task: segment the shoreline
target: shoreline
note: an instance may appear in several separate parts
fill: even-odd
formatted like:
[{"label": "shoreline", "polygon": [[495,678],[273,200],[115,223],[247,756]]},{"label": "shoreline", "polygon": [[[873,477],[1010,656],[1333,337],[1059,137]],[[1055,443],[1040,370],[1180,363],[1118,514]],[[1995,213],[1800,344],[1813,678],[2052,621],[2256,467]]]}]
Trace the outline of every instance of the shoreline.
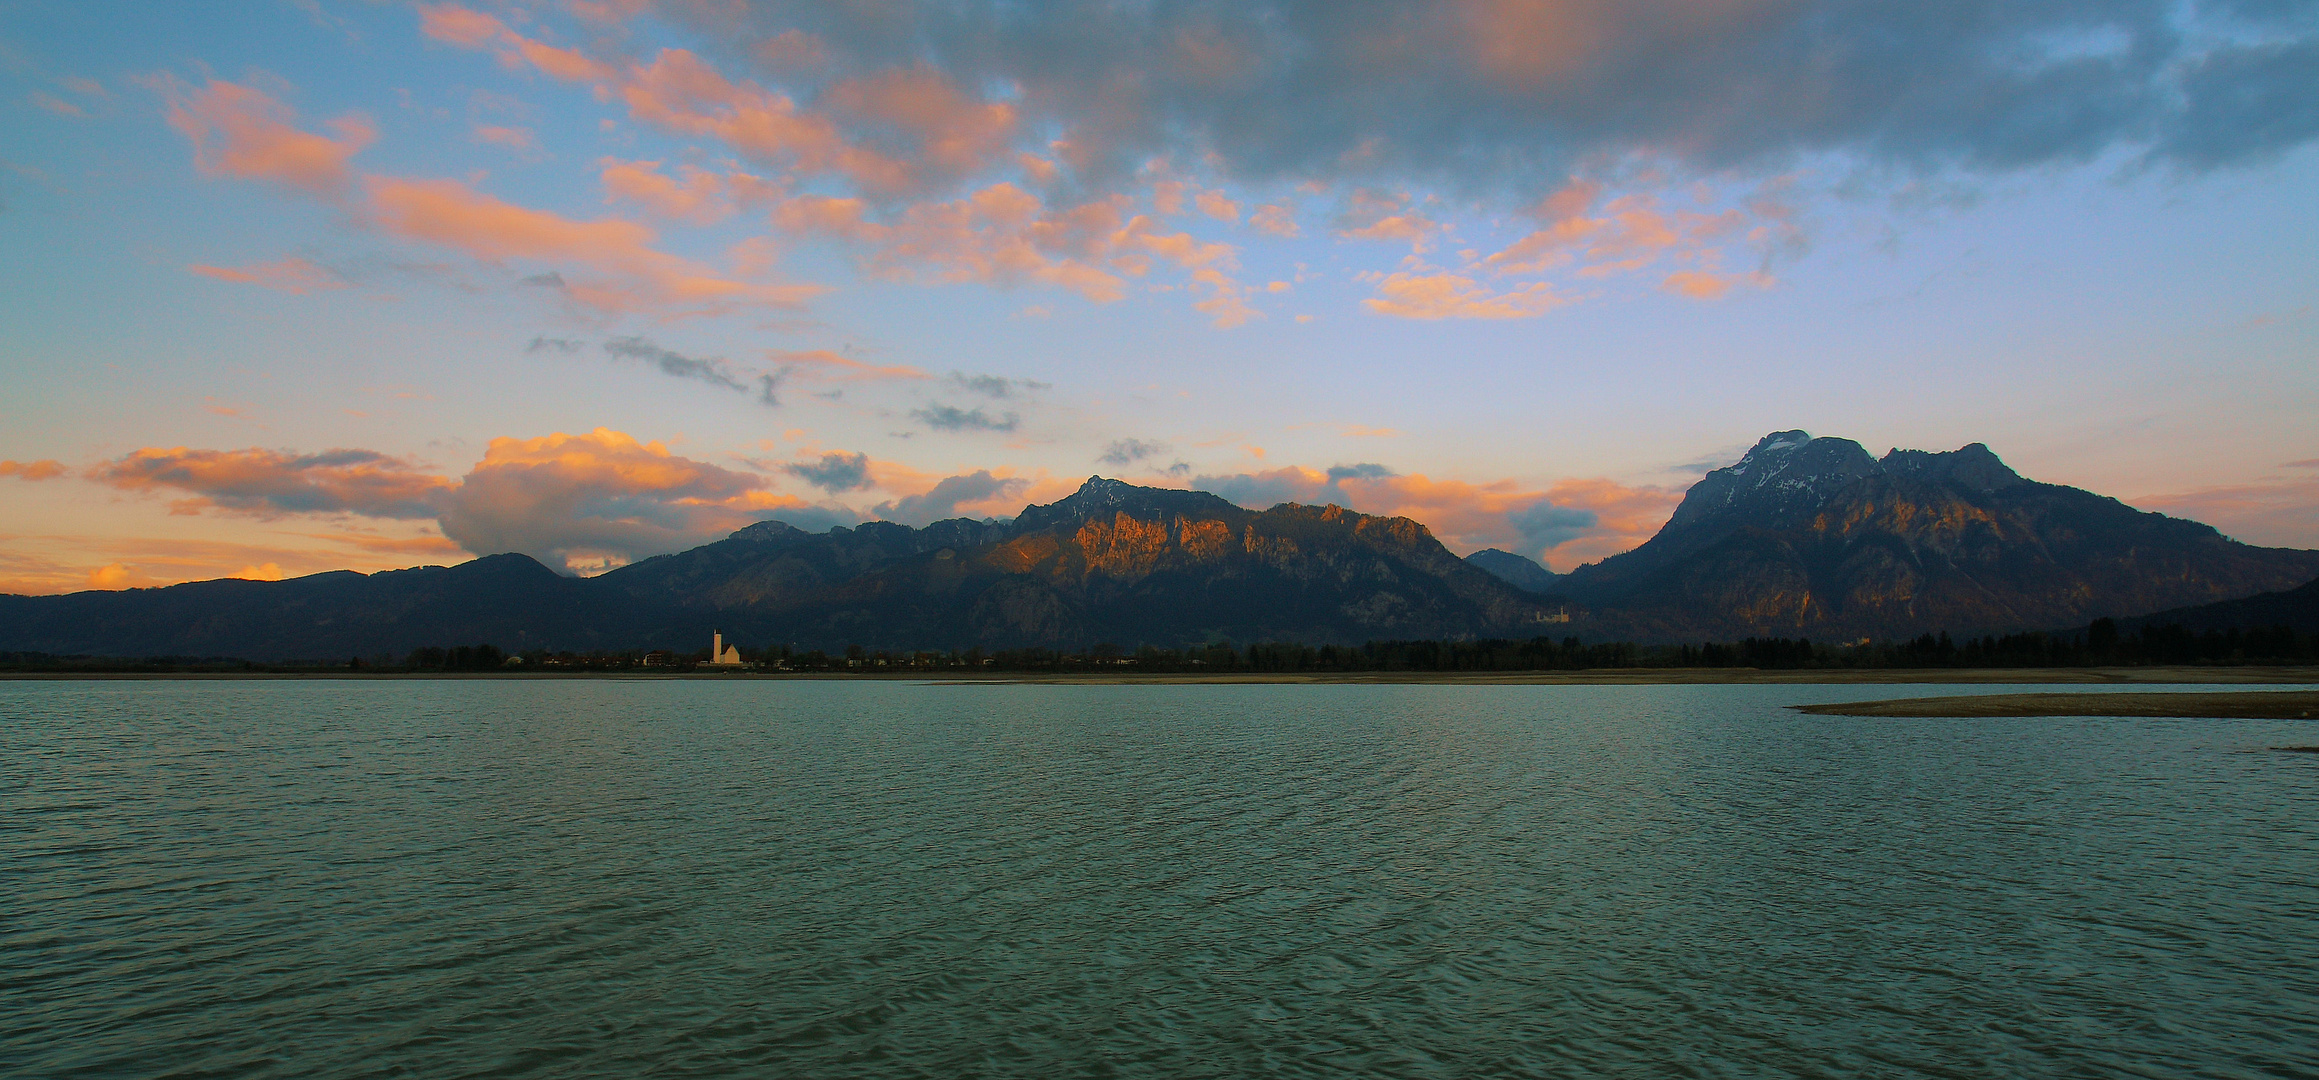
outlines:
[{"label": "shoreline", "polygon": [[1967,685],[2002,684],[2103,685],[2234,684],[2245,685],[2319,684],[2319,666],[2245,666],[2223,667],[2160,666],[2135,668],[1935,669],[1827,669],[1645,668],[1520,672],[1426,672],[1074,673],[973,672],[941,670],[870,673],[806,672],[362,672],[358,671],[202,672],[0,672],[0,681],[253,681],[298,680],[389,681],[395,680],[831,682],[918,682],[949,686],[1004,685],[1679,685],[1763,684],[1784,685]]},{"label": "shoreline", "polygon": [[1806,715],[1883,718],[1983,718],[2096,717],[2240,719],[2319,719],[2319,691],[2288,691],[2137,694],[2036,693],[1897,699],[1788,707]]}]

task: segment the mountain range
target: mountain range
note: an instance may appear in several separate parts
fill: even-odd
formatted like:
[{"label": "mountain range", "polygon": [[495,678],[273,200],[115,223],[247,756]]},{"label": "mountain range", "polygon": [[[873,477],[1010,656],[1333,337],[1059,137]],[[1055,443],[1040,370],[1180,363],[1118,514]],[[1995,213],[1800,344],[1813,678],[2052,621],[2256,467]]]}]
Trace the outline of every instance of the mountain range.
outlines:
[{"label": "mountain range", "polygon": [[1517,554],[1489,549],[1460,560],[1415,521],[1289,503],[1254,512],[1205,492],[1143,487],[1096,477],[1056,504],[1029,507],[1011,521],[956,519],[918,528],[880,522],[814,533],[766,520],[699,548],[640,561],[588,580],[561,576],[522,554],[367,575],[343,571],[278,582],[219,580],[152,589],[0,598],[0,650],[75,655],[233,656],[259,660],[398,654],[418,646],[489,642],[509,651],[699,647],[713,628],[753,647],[919,649],[1165,645],[1272,640],[1347,644],[1378,639],[1562,636],[1650,641],[1805,635],[1821,639],[2049,629],[2290,589],[2319,576],[2319,552],[2250,547],[2200,524],[2144,512],[2078,489],[2024,480],[1979,443],[1945,453],[1896,450],[1877,460],[1857,443],[1793,431],[1770,434],[1734,465],[1705,474],[1654,538],[1632,551],[1558,575]]}]

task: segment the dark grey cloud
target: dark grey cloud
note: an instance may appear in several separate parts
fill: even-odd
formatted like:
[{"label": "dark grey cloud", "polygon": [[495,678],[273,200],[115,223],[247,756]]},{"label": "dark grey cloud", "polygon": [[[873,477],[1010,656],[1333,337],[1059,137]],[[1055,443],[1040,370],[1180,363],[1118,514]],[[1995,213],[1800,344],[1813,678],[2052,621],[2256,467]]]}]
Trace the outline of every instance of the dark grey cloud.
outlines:
[{"label": "dark grey cloud", "polygon": [[1013,379],[992,375],[970,375],[954,372],[951,377],[952,381],[969,392],[997,399],[1009,399],[1026,392],[1050,389],[1052,384],[1029,380]]},{"label": "dark grey cloud", "polygon": [[1170,448],[1166,443],[1127,438],[1110,443],[1098,460],[1104,463],[1119,466],[1128,466],[1144,459],[1166,453]]},{"label": "dark grey cloud", "polygon": [[873,512],[882,519],[913,526],[922,526],[932,522],[960,516],[957,508],[960,503],[981,501],[996,497],[1017,495],[1028,486],[1028,481],[1020,477],[999,478],[986,471],[943,478],[930,491],[878,505]]},{"label": "dark grey cloud", "polygon": [[545,351],[554,351],[566,354],[576,353],[584,346],[584,342],[572,339],[535,336],[526,348],[526,353],[537,353]]},{"label": "dark grey cloud", "polygon": [[932,429],[947,431],[982,431],[1013,432],[1018,426],[1021,418],[1011,411],[994,418],[978,407],[969,411],[945,404],[936,404],[924,409],[913,410],[910,415],[920,420]]},{"label": "dark grey cloud", "polygon": [[782,469],[825,491],[836,493],[870,487],[872,482],[869,475],[869,459],[866,454],[836,452],[822,455],[818,461],[786,464]]},{"label": "dark grey cloud", "polygon": [[[640,337],[630,336],[608,340],[602,348],[616,358],[649,364],[674,377],[691,379],[729,390],[747,392],[751,387],[732,366],[721,358],[694,358],[660,347]],[[779,405],[774,393],[778,381],[772,376],[759,376],[757,382],[761,390],[760,401],[768,405]]]},{"label": "dark grey cloud", "polygon": [[1333,466],[1327,470],[1326,474],[1332,484],[1345,479],[1372,479],[1392,477],[1398,474],[1387,466],[1375,463],[1357,463],[1359,464]]},{"label": "dark grey cloud", "polygon": [[679,11],[730,44],[730,63],[750,63],[751,47],[792,29],[818,36],[829,62],[811,67],[763,62],[756,74],[813,100],[834,81],[863,72],[931,64],[965,87],[1014,86],[1029,130],[1060,132],[1098,185],[1159,155],[1180,162],[1213,160],[1238,179],[1432,179],[1457,187],[1528,191],[1557,181],[1582,163],[1645,153],[1701,170],[1781,166],[1803,155],[1837,153],[1909,171],[2001,170],[2086,161],[2120,146],[2147,149],[2153,161],[2197,169],[2260,159],[2314,139],[2319,23],[2310,0],[1922,0],[1912,3],[1815,0],[1265,0],[1226,4],[1181,0],[1093,5],[1072,0],[740,0],[679,6]]},{"label": "dark grey cloud", "polygon": [[1578,508],[1557,506],[1549,502],[1541,501],[1526,508],[1506,514],[1507,520],[1525,538],[1521,552],[1534,554],[1579,537],[1591,534],[1599,523],[1599,516],[1595,511]]}]

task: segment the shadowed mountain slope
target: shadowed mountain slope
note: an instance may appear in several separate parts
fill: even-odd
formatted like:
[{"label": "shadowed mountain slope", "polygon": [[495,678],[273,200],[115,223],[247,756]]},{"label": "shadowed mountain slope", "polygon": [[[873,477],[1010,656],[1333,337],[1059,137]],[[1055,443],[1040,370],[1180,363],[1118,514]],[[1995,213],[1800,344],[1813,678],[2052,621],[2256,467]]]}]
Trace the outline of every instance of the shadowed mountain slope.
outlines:
[{"label": "shadowed mountain slope", "polygon": [[2254,547],[2224,538],[2210,526],[2145,512],[2079,489],[2024,480],[1978,443],[1947,453],[1895,450],[1879,462],[1854,442],[1791,431],[1766,436],[1736,464],[1707,474],[1653,539],[1633,551],[1572,571],[1560,588],[1589,612],[1579,625],[1599,633],[1655,640],[1765,636],[1906,636],[1934,629],[1973,633],[2045,628],[2235,597],[2295,585],[2319,573],[2319,552]]},{"label": "shadowed mountain slope", "polygon": [[2191,607],[2166,610],[2122,620],[2122,628],[2131,631],[2146,625],[2160,627],[2178,624],[2193,632],[2240,630],[2260,630],[2283,626],[2302,633],[2319,633],[2319,578],[2297,588]]},{"label": "shadowed mountain slope", "polygon": [[637,613],[591,582],[562,577],[527,556],[502,553],[451,567],[433,566],[371,574],[337,571],[277,582],[222,579],[149,589],[85,592],[60,596],[0,596],[0,649],[70,655],[127,656],[220,656],[262,660],[397,656],[421,646],[490,643],[511,651],[547,647],[577,649],[623,647],[639,620]]},{"label": "shadowed mountain slope", "polygon": [[1557,574],[1524,556],[1494,548],[1486,548],[1466,556],[1466,561],[1527,592],[1543,595],[1555,593],[1564,575]]}]

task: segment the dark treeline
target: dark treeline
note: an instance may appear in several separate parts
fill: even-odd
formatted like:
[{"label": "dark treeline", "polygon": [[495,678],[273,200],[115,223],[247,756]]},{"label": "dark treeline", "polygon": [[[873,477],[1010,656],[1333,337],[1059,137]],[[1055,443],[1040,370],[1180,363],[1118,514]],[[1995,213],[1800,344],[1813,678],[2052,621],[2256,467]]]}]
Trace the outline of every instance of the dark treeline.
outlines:
[{"label": "dark treeline", "polygon": [[[1241,672],[1501,672],[1645,668],[1828,669],[2026,668],[2319,662],[2319,636],[2286,628],[2192,632],[2179,625],[2144,626],[2127,633],[2105,618],[2080,631],[1955,638],[1944,632],[1895,642],[1827,643],[1807,639],[1749,638],[1737,642],[1641,646],[1626,642],[1587,643],[1577,638],[1375,641],[1355,646],[1223,642],[1180,649],[1140,648],[1131,652],[1107,644],[1076,652],[1042,649],[893,652],[850,647],[841,654],[784,648],[743,652],[750,668],[761,671],[871,674],[939,670],[996,672],[1133,671],[1160,673]],[[589,672],[692,669],[708,659],[707,652],[506,653],[488,644],[419,648],[402,657],[264,664],[224,658],[163,657],[139,659],[53,656],[35,653],[0,653],[0,671],[93,672]]]}]

